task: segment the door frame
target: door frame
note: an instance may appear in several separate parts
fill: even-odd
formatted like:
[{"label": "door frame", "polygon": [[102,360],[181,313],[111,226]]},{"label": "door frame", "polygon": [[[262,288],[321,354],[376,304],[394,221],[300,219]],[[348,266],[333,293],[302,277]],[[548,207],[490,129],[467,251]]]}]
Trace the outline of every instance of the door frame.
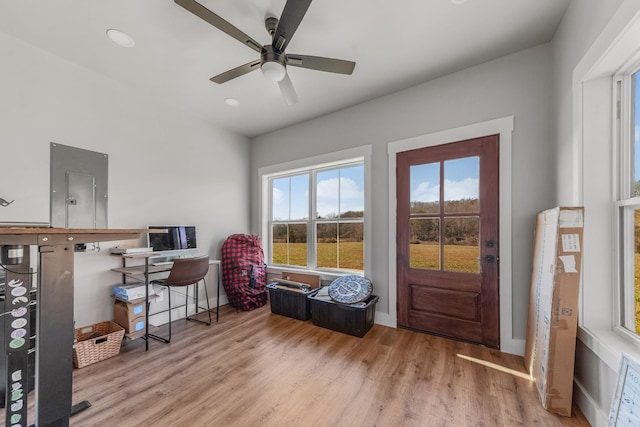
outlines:
[{"label": "door frame", "polygon": [[513,115],[501,118],[391,142],[388,145],[389,217],[389,251],[388,255],[389,277],[389,324],[397,328],[397,296],[396,221],[397,217],[396,170],[396,156],[399,152],[428,147],[495,134],[499,134],[499,178],[500,182],[499,195],[499,236],[500,258],[499,268],[500,328],[501,352],[524,355],[525,339],[514,339],[512,319],[513,310],[512,269],[512,247],[511,243],[512,233],[512,169],[511,150],[514,121]]}]

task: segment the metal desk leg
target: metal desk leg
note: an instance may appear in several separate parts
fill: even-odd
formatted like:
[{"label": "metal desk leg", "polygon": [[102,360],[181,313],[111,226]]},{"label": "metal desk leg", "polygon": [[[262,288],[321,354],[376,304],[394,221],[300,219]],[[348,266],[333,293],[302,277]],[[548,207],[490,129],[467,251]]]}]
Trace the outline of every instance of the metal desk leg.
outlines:
[{"label": "metal desk leg", "polygon": [[35,407],[36,405],[35,426],[68,426],[72,405],[72,384],[74,328],[73,315],[74,279],[73,270],[74,256],[73,245],[54,245],[39,247],[40,257],[37,315]]},{"label": "metal desk leg", "polygon": [[149,274],[149,258],[145,256],[144,260],[144,264],[145,270],[144,274],[145,280],[145,334],[144,338],[145,342],[145,351],[149,351],[149,340],[150,336],[149,331]]},{"label": "metal desk leg", "polygon": [[220,286],[222,278],[222,267],[221,263],[218,263],[218,272],[217,289],[216,310],[216,322],[220,321],[219,320],[219,304],[220,290]]}]

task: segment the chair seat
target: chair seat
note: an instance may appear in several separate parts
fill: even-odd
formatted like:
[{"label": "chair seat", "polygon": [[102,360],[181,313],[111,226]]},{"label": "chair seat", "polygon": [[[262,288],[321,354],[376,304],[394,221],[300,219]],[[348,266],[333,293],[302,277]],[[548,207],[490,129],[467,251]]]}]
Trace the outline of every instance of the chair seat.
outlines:
[{"label": "chair seat", "polygon": [[[187,316],[186,320],[196,321],[208,325],[212,323],[211,314],[205,277],[209,269],[209,255],[199,257],[174,259],[173,265],[167,278],[161,279],[154,279],[150,283],[168,287],[169,317],[169,336],[166,338],[151,334],[149,336],[162,342],[169,343],[171,339],[171,313],[172,309],[171,302],[171,287],[186,287],[192,285],[196,287],[194,297],[197,315],[199,310],[198,297],[198,285],[200,281],[204,281],[205,285],[206,310],[209,318],[208,322],[202,320]],[[189,295],[188,288],[186,288],[186,297],[185,306],[188,306],[188,301]]]}]

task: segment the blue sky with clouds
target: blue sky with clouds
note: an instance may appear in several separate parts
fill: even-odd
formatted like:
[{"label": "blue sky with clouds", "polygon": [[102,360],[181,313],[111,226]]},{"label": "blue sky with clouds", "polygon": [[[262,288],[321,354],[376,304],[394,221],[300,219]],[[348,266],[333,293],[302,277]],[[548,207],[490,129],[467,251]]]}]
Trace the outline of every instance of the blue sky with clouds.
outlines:
[{"label": "blue sky with clouds", "polygon": [[[320,217],[351,211],[364,211],[364,167],[360,165],[352,166],[318,172],[317,177],[316,196],[316,209]],[[307,219],[309,207],[309,174],[290,177],[273,179],[272,207],[274,220],[286,220]]]},{"label": "blue sky with clouds", "polygon": [[[475,199],[479,197],[479,157],[470,157],[459,159],[444,161],[444,186],[445,200]],[[440,163],[429,163],[431,164],[415,165],[410,167],[410,200],[413,202],[433,202],[439,200],[440,184]]]}]

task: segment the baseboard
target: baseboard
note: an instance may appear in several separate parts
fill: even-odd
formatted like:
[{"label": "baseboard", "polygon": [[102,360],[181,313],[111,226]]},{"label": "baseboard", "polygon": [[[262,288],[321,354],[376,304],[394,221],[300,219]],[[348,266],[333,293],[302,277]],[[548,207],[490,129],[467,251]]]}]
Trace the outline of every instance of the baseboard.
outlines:
[{"label": "baseboard", "polygon": [[608,426],[608,413],[604,413],[599,407],[594,400],[586,391],[579,381],[574,378],[574,390],[573,397],[574,401],[580,409],[591,425],[593,427],[604,427]]},{"label": "baseboard", "polygon": [[375,319],[374,323],[377,324],[394,328],[398,327],[397,326],[396,319],[392,319],[390,315],[387,313],[376,312],[375,315]]},{"label": "baseboard", "polygon": [[501,341],[500,351],[504,353],[512,354],[520,356],[524,356],[526,340],[522,339],[513,339],[513,338],[509,340],[504,340],[504,338],[502,343]]},{"label": "baseboard", "polygon": [[[225,305],[229,303],[228,299],[226,295],[220,295],[219,305],[221,306]],[[216,299],[214,296],[213,298],[209,298],[210,307],[213,309],[215,309],[216,303]]]}]

